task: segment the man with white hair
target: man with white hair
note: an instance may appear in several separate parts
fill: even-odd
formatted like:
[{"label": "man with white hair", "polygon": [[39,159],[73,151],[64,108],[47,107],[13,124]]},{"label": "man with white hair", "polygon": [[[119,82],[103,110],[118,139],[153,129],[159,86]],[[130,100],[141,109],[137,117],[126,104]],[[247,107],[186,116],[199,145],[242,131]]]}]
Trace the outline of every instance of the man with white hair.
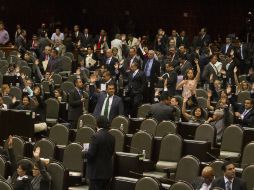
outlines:
[{"label": "man with white hair", "polygon": [[228,116],[226,116],[226,113],[228,113],[228,108],[224,108],[224,110],[222,109],[216,109],[213,114],[213,116],[208,118],[208,120],[204,123],[209,123],[211,125],[216,128],[217,133],[216,138],[217,142],[221,141],[222,136],[224,129],[227,125],[227,122]]}]

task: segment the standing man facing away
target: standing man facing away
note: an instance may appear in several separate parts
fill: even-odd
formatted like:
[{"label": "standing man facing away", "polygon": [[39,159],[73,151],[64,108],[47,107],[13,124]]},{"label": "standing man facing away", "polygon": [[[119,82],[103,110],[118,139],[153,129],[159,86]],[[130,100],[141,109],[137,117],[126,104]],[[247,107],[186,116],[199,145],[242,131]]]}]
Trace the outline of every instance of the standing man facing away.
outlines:
[{"label": "standing man facing away", "polygon": [[87,151],[86,148],[83,153],[83,157],[88,160],[87,161],[87,165],[86,174],[87,177],[90,181],[89,190],[108,190],[110,185],[110,179],[112,178],[113,170],[112,160],[114,152],[115,143],[115,139],[112,135],[108,133],[109,126],[109,122],[105,116],[100,116],[97,120],[97,125],[98,129],[96,133],[91,137],[91,142]]}]

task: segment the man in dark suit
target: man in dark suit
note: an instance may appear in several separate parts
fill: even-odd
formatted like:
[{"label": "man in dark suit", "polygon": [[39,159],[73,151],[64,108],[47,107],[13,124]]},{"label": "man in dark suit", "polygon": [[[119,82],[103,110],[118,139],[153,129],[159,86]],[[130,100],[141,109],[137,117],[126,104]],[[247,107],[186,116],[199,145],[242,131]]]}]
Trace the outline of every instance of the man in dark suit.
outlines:
[{"label": "man in dark suit", "polygon": [[235,49],[234,48],[232,44],[232,41],[230,37],[226,37],[225,41],[226,43],[222,46],[221,51],[222,54],[226,55],[230,54],[231,50]]},{"label": "man in dark suit", "polygon": [[239,40],[237,42],[236,40],[235,57],[239,60],[240,64],[239,62],[240,68],[240,73],[242,74],[246,74],[248,73],[251,66],[251,60],[250,62],[251,58],[250,50],[247,45],[248,44],[245,44]]},{"label": "man in dark suit", "polygon": [[108,190],[109,188],[109,183],[112,176],[113,172],[112,160],[114,152],[115,141],[114,137],[110,134],[108,133],[109,123],[106,117],[104,116],[100,116],[97,120],[97,125],[98,129],[96,133],[91,137],[91,142],[87,151],[86,148],[83,153],[83,157],[88,160],[87,161],[86,177],[90,180],[89,189],[90,190]]},{"label": "man in dark suit", "polygon": [[238,64],[234,61],[233,56],[233,55],[228,54],[226,57],[226,63],[224,64],[223,65],[221,70],[222,78],[227,81],[224,82],[226,82],[233,85],[235,84],[234,75],[234,69],[237,65]]},{"label": "man in dark suit", "polygon": [[85,100],[85,99],[83,96],[83,83],[81,79],[76,79],[75,82],[75,88],[69,95],[69,103],[68,118],[69,122],[70,121],[72,129],[77,127],[77,122],[78,118],[82,115],[83,111],[83,104]]},{"label": "man in dark suit", "polygon": [[115,84],[113,83],[108,83],[106,87],[106,93],[104,92],[99,93],[98,95],[98,99],[93,115],[97,118],[101,115],[103,115],[108,118],[109,122],[111,122],[113,118],[119,115],[123,115],[124,114],[124,110],[123,103],[121,98],[115,95]]},{"label": "man in dark suit", "polygon": [[74,31],[72,37],[72,42],[76,44],[79,42],[81,43],[81,39],[83,38],[83,33],[79,31],[79,26],[77,25],[74,26]]},{"label": "man in dark suit", "polygon": [[215,65],[217,61],[217,57],[216,55],[212,55],[210,56],[210,60],[209,64],[208,64],[204,67],[204,71],[203,72],[202,77],[205,83],[209,84],[211,82],[211,78],[214,81],[218,79],[219,77],[218,78],[219,73]]},{"label": "man in dark suit", "polygon": [[103,63],[106,67],[112,76],[115,75],[115,64],[119,61],[114,57],[113,56],[112,49],[108,49],[106,52],[106,57],[103,59],[102,60]]},{"label": "man in dark suit", "polygon": [[145,75],[143,71],[139,70],[139,64],[135,62],[131,64],[131,73],[129,73],[128,90],[129,90],[130,104],[129,103],[130,109],[130,114],[132,117],[136,117],[138,108],[142,103],[143,101],[143,97],[145,82]]},{"label": "man in dark suit", "polygon": [[192,183],[191,183],[194,189],[197,190],[203,190],[207,189],[208,190],[211,186],[212,182],[214,179],[214,171],[212,167],[208,166],[207,166],[203,168],[201,176],[196,178]]},{"label": "man in dark suit", "polygon": [[144,97],[144,102],[151,103],[154,101],[154,88],[158,80],[158,78],[160,75],[160,64],[154,57],[155,53],[153,50],[149,50],[148,53],[148,59],[147,59],[144,61],[143,70],[146,77],[146,81]]},{"label": "man in dark suit", "polygon": [[247,190],[246,185],[246,184],[242,179],[235,176],[235,166],[232,162],[228,162],[228,161],[223,164],[222,169],[224,172],[224,176],[222,177],[217,178],[212,182],[211,189],[215,187],[219,187],[224,189],[227,190]]},{"label": "man in dark suit", "polygon": [[25,53],[27,50],[27,42],[26,37],[27,35],[26,30],[21,30],[21,33],[17,38],[15,42],[15,45],[20,53],[21,53],[23,59]]},{"label": "man in dark suit", "polygon": [[203,48],[208,46],[211,41],[211,39],[210,35],[207,34],[207,30],[206,28],[202,28],[200,31],[200,35],[197,40],[197,46]]},{"label": "man in dark suit", "polygon": [[152,104],[151,111],[151,116],[157,120],[159,122],[163,121],[164,120],[169,120],[174,121],[175,112],[175,108],[172,106],[170,106],[170,97],[167,92],[163,92],[160,97],[160,102],[158,103]]},{"label": "man in dark suit", "polygon": [[54,73],[58,73],[62,71],[63,71],[61,60],[58,55],[58,52],[55,48],[51,50],[51,55],[49,61],[48,59],[48,64],[46,70],[46,72],[49,72],[53,74]]},{"label": "man in dark suit", "polygon": [[[167,91],[170,96],[174,96],[176,93],[177,74],[174,69],[173,63],[170,62],[165,65],[166,72],[162,75],[162,77],[158,79],[163,79],[164,83],[164,91]],[[166,82],[164,81],[167,80]]]},{"label": "man in dark suit", "polygon": [[181,75],[185,76],[187,71],[192,68],[192,64],[187,60],[187,56],[186,55],[182,55],[182,53],[179,57],[179,59],[180,65],[176,67],[175,66],[175,71],[180,75]]},{"label": "man in dark suit", "polygon": [[250,98],[249,98],[245,100],[244,104],[244,108],[242,108],[238,111],[240,112],[235,112],[235,116],[239,119],[239,121],[242,125],[242,127],[254,127],[254,110],[253,108],[254,104],[254,100]]},{"label": "man in dark suit", "polygon": [[189,46],[189,41],[187,36],[186,35],[185,29],[184,31],[183,29],[180,33],[180,34],[177,38],[176,43],[176,47],[178,47],[182,44],[186,47],[188,48]]},{"label": "man in dark suit", "polygon": [[93,38],[91,34],[89,32],[88,28],[85,28],[84,30],[84,34],[82,40],[81,38],[81,43],[82,47],[87,48],[89,44],[91,47],[93,44]]}]

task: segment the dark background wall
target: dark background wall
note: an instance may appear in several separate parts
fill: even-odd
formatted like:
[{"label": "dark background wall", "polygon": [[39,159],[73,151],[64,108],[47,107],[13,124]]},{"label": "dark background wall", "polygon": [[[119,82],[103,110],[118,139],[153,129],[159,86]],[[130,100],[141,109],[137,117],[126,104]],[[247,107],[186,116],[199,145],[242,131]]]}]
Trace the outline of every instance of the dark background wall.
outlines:
[{"label": "dark background wall", "polygon": [[226,34],[235,32],[239,35],[243,35],[246,30],[246,19],[248,11],[254,11],[254,0],[165,0],[103,0],[105,1],[97,0],[39,0],[0,0],[0,20],[4,21],[7,29],[13,34],[16,24],[20,23],[30,34],[38,28],[41,22],[47,23],[60,21],[62,27],[67,26],[71,28],[74,24],[78,24],[82,27],[87,26],[91,29],[93,33],[98,33],[99,29],[103,27],[111,34],[119,28],[121,32],[130,32],[134,31],[137,34],[145,34],[149,33],[153,35],[159,27],[164,28],[168,34],[173,27],[178,30],[185,29],[190,37],[196,34],[203,26],[207,27],[210,34],[215,38],[219,33],[224,37]]}]

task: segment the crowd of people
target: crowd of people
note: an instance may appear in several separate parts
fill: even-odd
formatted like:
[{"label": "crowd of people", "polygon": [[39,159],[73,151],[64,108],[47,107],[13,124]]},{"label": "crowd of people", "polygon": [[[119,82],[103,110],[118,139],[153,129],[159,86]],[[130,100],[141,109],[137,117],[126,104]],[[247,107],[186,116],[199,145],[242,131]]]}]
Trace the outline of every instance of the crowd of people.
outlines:
[{"label": "crowd of people", "polygon": [[[27,32],[19,25],[15,34],[15,39],[11,40],[8,33],[4,28],[4,23],[0,21],[0,46],[8,46],[10,41],[14,41],[14,46],[19,52],[18,59],[9,63],[8,69],[2,76],[17,76],[19,83],[18,87],[23,91],[22,99],[19,101],[12,95],[12,104],[7,106],[3,101],[3,96],[10,96],[11,84],[2,84],[0,99],[0,109],[33,110],[41,116],[40,129],[34,131],[48,130],[45,121],[45,101],[49,98],[54,98],[59,102],[66,102],[68,106],[68,120],[71,128],[77,128],[78,118],[85,112],[91,113],[97,118],[104,116],[111,122],[113,118],[119,115],[123,115],[136,118],[138,109],[143,103],[152,103],[151,112],[146,116],[155,118],[159,122],[165,120],[171,120],[177,122],[183,121],[197,124],[209,123],[217,129],[217,141],[220,141],[224,130],[230,123],[239,124],[239,127],[254,127],[254,75],[253,71],[254,65],[254,54],[252,44],[245,43],[234,34],[227,35],[224,43],[222,39],[212,39],[206,28],[201,28],[199,34],[193,37],[193,42],[184,29],[178,33],[174,28],[169,35],[164,29],[159,29],[153,42],[148,36],[137,37],[133,34],[115,34],[114,38],[110,39],[106,31],[102,29],[98,35],[92,35],[86,27],[82,32],[77,24],[73,27],[73,31],[69,30],[61,31],[61,27],[57,27],[54,32],[50,31],[45,23],[33,34],[31,40],[27,39]],[[70,92],[66,92],[54,83],[53,76],[64,71],[62,61],[67,52],[73,52],[71,75],[75,76],[74,82],[75,88]],[[206,89],[206,107],[199,104],[197,94],[197,89]],[[31,76],[27,76],[22,70],[20,60],[26,61],[31,69]],[[50,94],[45,94],[41,84],[44,80],[50,83]],[[84,110],[85,92],[89,94],[89,103],[88,110]],[[248,97],[242,102],[237,101],[242,92],[248,92]],[[91,150],[84,156],[90,158]],[[180,117],[176,117],[176,114],[180,109]],[[229,121],[229,114],[233,115],[233,119]],[[230,164],[225,166],[225,173]],[[43,168],[40,164],[36,167]],[[35,181],[34,177],[31,182]]]}]

